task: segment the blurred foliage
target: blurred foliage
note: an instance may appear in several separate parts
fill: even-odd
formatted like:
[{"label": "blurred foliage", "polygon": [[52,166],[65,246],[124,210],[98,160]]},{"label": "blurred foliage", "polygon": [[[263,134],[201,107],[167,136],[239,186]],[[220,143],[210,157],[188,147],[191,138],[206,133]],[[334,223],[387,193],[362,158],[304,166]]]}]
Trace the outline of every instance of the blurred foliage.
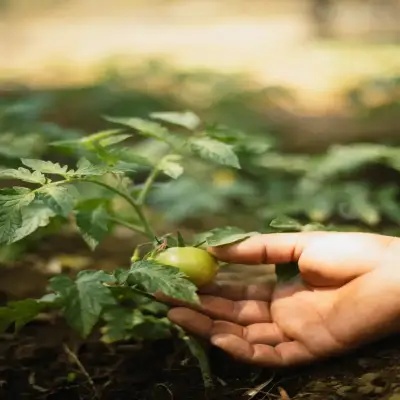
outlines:
[{"label": "blurred foliage", "polygon": [[[205,122],[201,127],[207,134],[233,146],[239,157],[242,167],[240,171],[224,168],[218,169],[192,161],[184,169],[190,173],[172,182],[158,181],[150,195],[151,204],[157,216],[163,216],[166,223],[193,226],[200,230],[216,217],[230,224],[268,232],[271,220],[282,215],[298,219],[303,223],[313,222],[331,225],[336,228],[399,233],[400,213],[399,191],[400,149],[388,143],[357,143],[343,146],[333,145],[323,154],[290,154],[280,151],[279,126],[269,120],[267,111],[294,104],[295,99],[291,93],[283,88],[272,87],[262,88],[245,76],[225,75],[206,71],[180,72],[157,62],[125,72],[117,69],[108,69],[101,82],[79,88],[59,88],[35,90],[7,85],[0,92],[0,166],[12,166],[22,157],[45,158],[64,161],[70,157],[66,149],[50,146],[51,141],[72,139],[110,127],[101,117],[107,115],[144,117],[152,112],[193,110]],[[390,79],[378,79],[365,82],[347,93],[349,110],[363,118],[373,118],[380,113],[399,114],[400,76]],[[127,142],[145,157],[156,158],[163,150],[161,142],[148,141],[135,136]],[[136,179],[140,182],[140,173]]]},{"label": "blurred foliage", "polygon": [[355,111],[358,115],[368,118],[372,118],[378,115],[386,114],[387,115],[399,115],[400,109],[400,76],[397,76],[389,78],[380,78],[372,79],[362,82],[362,84],[351,89],[347,94],[350,108]]}]

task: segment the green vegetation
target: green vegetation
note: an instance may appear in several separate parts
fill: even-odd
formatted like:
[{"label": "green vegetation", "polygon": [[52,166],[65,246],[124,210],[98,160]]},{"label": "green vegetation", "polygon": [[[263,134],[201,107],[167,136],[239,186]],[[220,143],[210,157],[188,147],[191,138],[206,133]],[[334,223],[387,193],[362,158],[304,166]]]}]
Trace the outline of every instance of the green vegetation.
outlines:
[{"label": "green vegetation", "polygon": [[[271,123],[265,115],[265,107],[273,108],[289,95],[284,90],[251,88],[239,77],[223,77],[206,73],[191,76],[179,74],[153,66],[154,89],[131,88],[117,76],[112,76],[100,86],[35,93],[24,90],[9,92],[0,105],[0,156],[2,187],[0,191],[0,238],[2,263],[8,264],[24,256],[28,243],[56,233],[64,226],[74,229],[93,252],[120,225],[141,237],[141,242],[132,252],[131,264],[112,270],[82,270],[73,276],[58,274],[50,279],[48,292],[41,298],[10,301],[0,309],[0,327],[3,332],[19,331],[43,312],[60,314],[81,337],[86,339],[95,332],[100,333],[100,341],[107,344],[124,341],[144,342],[174,337],[180,338],[199,362],[205,386],[212,385],[206,351],[201,344],[166,319],[167,305],[159,302],[158,293],[191,303],[198,302],[196,281],[184,262],[164,258],[171,249],[195,251],[205,246],[217,246],[242,240],[258,232],[328,230],[361,230],[400,234],[400,209],[398,180],[400,176],[400,147],[389,143],[358,143],[331,146],[321,154],[290,154],[283,151],[279,138],[279,125]],[[349,93],[349,100],[361,118],[372,118],[381,113],[395,115],[399,109],[398,92],[400,80],[369,82]],[[183,237],[180,230],[189,227],[197,232],[193,237]],[[277,267],[278,278],[286,279],[287,270]],[[203,91],[202,96],[195,97],[196,90]],[[297,274],[296,267],[289,275]],[[371,103],[371,97],[380,99]]]}]

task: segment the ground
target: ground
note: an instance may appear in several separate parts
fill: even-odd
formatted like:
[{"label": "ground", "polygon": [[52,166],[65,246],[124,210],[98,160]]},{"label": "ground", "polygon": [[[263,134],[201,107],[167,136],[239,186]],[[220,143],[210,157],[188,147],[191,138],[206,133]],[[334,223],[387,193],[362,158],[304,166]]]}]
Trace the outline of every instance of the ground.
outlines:
[{"label": "ground", "polygon": [[[285,371],[275,371],[268,369],[261,369],[233,361],[226,355],[216,349],[210,349],[210,357],[215,379],[215,388],[206,393],[195,360],[189,357],[181,343],[173,340],[150,343],[121,343],[113,345],[102,344],[95,335],[86,341],[79,340],[61,320],[53,318],[42,318],[27,325],[17,336],[10,333],[0,335],[0,398],[16,400],[23,399],[77,399],[194,400],[207,399],[211,400],[310,399],[332,400],[347,399],[375,399],[398,400],[400,395],[400,374],[398,337],[393,337],[363,348],[354,353],[314,365]],[[32,272],[32,265],[27,265],[25,270],[22,264],[8,268],[4,265],[0,270],[1,292],[7,291],[15,297],[41,291],[43,282],[37,268],[35,276]],[[73,237],[61,239],[55,236],[34,246],[36,265],[41,258],[43,266],[54,258],[55,253],[69,254],[82,260],[90,254],[81,245],[82,251],[78,252],[80,240]],[[102,269],[108,264],[112,269],[112,257],[117,266],[129,254],[129,250],[122,247],[120,237],[118,253],[110,251],[116,247],[106,243],[93,260],[103,260]],[[30,271],[32,275],[25,279],[22,271]],[[25,286],[17,288],[18,283],[25,282]],[[32,254],[25,259],[32,261]],[[11,270],[16,275],[13,280]]]},{"label": "ground", "polygon": [[122,344],[108,347],[94,340],[79,344],[79,358],[93,382],[93,387],[86,377],[67,354],[61,342],[74,342],[61,322],[56,324],[38,322],[28,326],[18,337],[4,336],[0,338],[1,358],[0,370],[2,398],[15,400],[24,399],[96,399],[114,399],[156,400],[247,399],[322,399],[326,400],[353,399],[383,399],[398,400],[400,395],[400,375],[398,338],[392,338],[362,349],[356,353],[320,364],[289,371],[263,370],[234,362],[225,355],[212,349],[210,356],[215,376],[215,389],[206,394],[195,361],[184,357],[183,349],[171,342],[135,344]]}]

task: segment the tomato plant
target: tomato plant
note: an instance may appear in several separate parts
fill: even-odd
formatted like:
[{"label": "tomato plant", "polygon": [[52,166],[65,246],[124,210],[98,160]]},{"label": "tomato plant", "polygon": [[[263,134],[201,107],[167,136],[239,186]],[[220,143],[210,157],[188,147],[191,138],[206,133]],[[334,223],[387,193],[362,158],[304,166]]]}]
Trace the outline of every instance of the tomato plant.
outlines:
[{"label": "tomato plant", "polygon": [[[41,124],[53,142],[43,147],[29,131],[30,117],[25,121],[23,129],[16,134],[4,136],[7,121],[20,115],[17,111],[7,111],[1,120],[2,136],[8,146],[0,148],[11,161],[4,163],[0,175],[2,179],[27,183],[0,189],[0,244],[8,247],[22,242],[55,222],[74,226],[93,251],[119,225],[134,231],[144,242],[133,251],[131,266],[109,272],[93,270],[79,272],[74,279],[63,275],[54,276],[49,283],[49,292],[42,298],[11,302],[0,309],[0,329],[20,329],[40,313],[56,311],[62,314],[70,326],[85,339],[100,326],[101,340],[106,343],[129,340],[157,339],[177,335],[187,344],[200,363],[205,382],[209,385],[210,377],[204,351],[194,338],[187,335],[165,318],[168,306],[157,301],[154,294],[160,290],[169,296],[191,303],[198,303],[197,287],[213,278],[217,272],[217,263],[198,245],[216,246],[242,240],[254,234],[235,227],[216,228],[199,236],[193,243],[185,243],[181,235],[164,232],[159,222],[153,223],[149,209],[161,211],[164,219],[175,221],[221,215],[233,222],[239,217],[256,219],[259,231],[305,231],[327,229],[345,229],[352,224],[351,229],[374,229],[385,219],[397,228],[400,217],[397,186],[375,184],[360,176],[366,168],[377,165],[399,173],[399,148],[381,144],[361,143],[349,146],[333,146],[320,155],[285,154],[272,144],[270,137],[252,135],[251,139],[241,131],[203,123],[193,112],[163,112],[151,114],[150,118],[106,118],[111,128],[86,136]],[[46,147],[74,157],[65,163],[39,160]],[[134,146],[124,146],[134,132],[143,139]],[[292,276],[297,270],[291,266],[281,271],[280,280]],[[22,165],[11,168],[20,156]]]},{"label": "tomato plant", "polygon": [[[147,238],[147,242],[134,250],[130,268],[120,268],[111,273],[100,270],[83,270],[73,279],[65,275],[54,276],[49,283],[49,293],[39,300],[29,299],[13,302],[0,309],[0,327],[4,330],[13,325],[17,331],[42,311],[59,310],[70,326],[84,338],[88,337],[100,322],[102,340],[107,343],[123,340],[157,339],[177,333],[199,360],[206,385],[211,384],[205,354],[194,338],[188,336],[165,318],[167,306],[156,301],[155,292],[161,292],[170,297],[194,304],[198,304],[197,287],[211,281],[217,273],[218,263],[209,253],[198,247],[201,243],[214,246],[244,239],[252,235],[235,228],[220,229],[205,234],[200,244],[185,244],[181,234],[160,233],[151,223],[146,212],[147,198],[161,174],[176,180],[184,173],[185,161],[202,160],[229,168],[240,169],[240,162],[231,145],[206,135],[197,116],[191,112],[177,113],[153,113],[150,120],[135,118],[107,118],[108,120],[133,130],[164,145],[162,154],[152,158],[146,158],[121,144],[132,135],[125,130],[117,129],[98,132],[89,136],[53,142],[53,146],[72,149],[80,158],[75,167],[36,159],[23,158],[21,167],[14,169],[2,169],[0,177],[27,183],[0,189],[0,244],[9,245],[20,241],[59,218],[67,224],[73,223],[89,247],[94,250],[116,225],[121,225]],[[161,121],[191,131],[191,136],[172,131],[156,121]],[[137,171],[146,172],[147,176],[143,184],[137,185],[132,178]],[[122,199],[131,211],[124,215],[115,204],[115,198]],[[100,192],[91,188],[101,188]]]}]

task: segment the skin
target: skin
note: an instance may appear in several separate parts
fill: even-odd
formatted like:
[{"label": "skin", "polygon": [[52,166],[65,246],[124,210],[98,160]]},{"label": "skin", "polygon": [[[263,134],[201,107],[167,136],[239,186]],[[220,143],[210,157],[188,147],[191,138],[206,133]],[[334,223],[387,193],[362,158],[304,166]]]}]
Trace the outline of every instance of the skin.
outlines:
[{"label": "skin", "polygon": [[264,282],[251,284],[229,283],[215,284],[202,291],[200,308],[194,309],[176,302],[168,315],[170,320],[190,332],[208,339],[214,345],[241,361],[267,367],[284,367],[313,362],[317,360],[337,355],[400,330],[400,239],[388,236],[360,233],[313,232],[257,235],[237,244],[209,249],[211,253],[219,259],[227,262],[250,265],[274,263],[299,262],[300,278],[280,285]]}]

